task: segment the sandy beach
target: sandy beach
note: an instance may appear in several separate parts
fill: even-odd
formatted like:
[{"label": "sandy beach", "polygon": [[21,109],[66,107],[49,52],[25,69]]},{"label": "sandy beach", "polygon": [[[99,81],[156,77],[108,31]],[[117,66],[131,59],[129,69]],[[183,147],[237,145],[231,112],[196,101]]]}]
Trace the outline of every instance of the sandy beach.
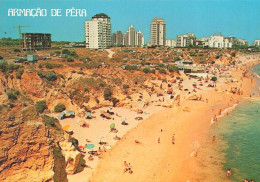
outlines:
[{"label": "sandy beach", "polygon": [[[79,145],[83,146],[90,143],[95,145],[94,151],[100,147],[105,148],[98,143],[101,141],[107,143],[106,152],[103,149],[99,156],[95,156],[93,161],[88,160],[89,154],[84,155],[84,159],[88,167],[83,169],[79,169],[76,174],[68,176],[69,181],[90,181],[94,182],[107,181],[213,181],[219,181],[224,175],[220,161],[220,157],[215,149],[214,143],[211,140],[212,136],[208,133],[211,126],[217,124],[218,121],[212,122],[214,117],[218,119],[226,114],[244,97],[249,97],[255,82],[248,76],[242,78],[243,69],[247,69],[257,60],[242,55],[240,58],[242,62],[239,66],[227,69],[225,73],[230,75],[231,78],[236,78],[237,82],[226,83],[227,78],[219,78],[216,88],[209,88],[204,85],[201,89],[197,89],[197,93],[203,96],[201,100],[188,100],[188,95],[183,91],[178,90],[178,86],[173,87],[173,91],[180,95],[180,106],[176,107],[162,107],[164,102],[172,102],[167,95],[159,99],[153,95],[151,97],[152,104],[144,109],[144,114],[137,114],[137,108],[113,108],[114,115],[112,119],[108,120],[100,117],[100,110],[106,110],[106,108],[97,109],[93,115],[95,118],[85,121],[89,124],[89,128],[84,128],[80,127],[79,122],[80,118],[70,119],[65,119],[60,122],[62,126],[70,125],[70,130],[74,132],[73,136],[78,139]],[[188,89],[192,89],[193,78],[190,80],[183,75],[184,80],[183,87]],[[243,95],[233,94],[229,93],[231,86],[237,86],[243,91]],[[130,164],[133,174],[124,173],[124,161]],[[110,132],[109,126],[114,122],[118,133]],[[134,119],[138,116],[144,117],[141,122]],[[125,126],[120,123],[124,120],[130,124]],[[121,137],[121,140],[113,140],[115,136]],[[172,137],[174,133],[175,144],[172,144]],[[157,142],[160,137],[160,143]]]}]

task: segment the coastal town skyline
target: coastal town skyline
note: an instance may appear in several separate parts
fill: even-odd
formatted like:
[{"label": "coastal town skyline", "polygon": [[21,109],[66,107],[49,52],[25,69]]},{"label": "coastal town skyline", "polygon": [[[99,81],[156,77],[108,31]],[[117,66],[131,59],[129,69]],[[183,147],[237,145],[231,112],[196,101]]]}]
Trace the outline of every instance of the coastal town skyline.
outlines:
[{"label": "coastal town skyline", "polygon": [[[166,1],[161,1],[163,2],[154,7],[155,1],[142,1],[136,8],[132,8],[137,4],[137,0],[131,3],[114,1],[109,2],[102,2],[102,7],[97,5],[92,1],[69,1],[64,8],[72,7],[79,8],[86,8],[88,17],[8,17],[7,12],[8,8],[14,8],[11,2],[17,2],[21,8],[31,8],[35,7],[48,8],[57,8],[61,1],[56,1],[49,6],[48,3],[34,2],[31,3],[27,2],[14,1],[6,2],[0,1],[3,9],[0,13],[0,17],[5,20],[0,28],[0,37],[5,37],[18,38],[17,29],[12,28],[18,24],[27,25],[31,26],[23,29],[22,32],[36,32],[51,33],[54,41],[85,41],[84,26],[84,22],[91,19],[91,17],[98,13],[106,13],[111,19],[111,28],[113,33],[119,30],[126,32],[129,26],[132,25],[143,33],[145,38],[145,43],[150,40],[150,24],[154,18],[163,18],[166,24],[166,39],[177,39],[177,35],[182,35],[190,32],[195,33],[197,38],[208,37],[219,32],[226,37],[233,36],[241,39],[245,39],[251,44],[255,39],[259,39],[260,35],[257,30],[260,30],[260,24],[252,18],[260,14],[254,8],[259,2],[253,1],[249,4],[242,1],[238,4],[231,0],[224,4],[220,1],[214,1],[206,2],[202,0],[197,0],[192,2],[186,1],[181,2],[177,1],[172,2]],[[165,9],[165,11],[158,11],[158,9]],[[70,29],[71,25],[76,28]],[[228,12],[232,9],[232,13]],[[176,5],[171,7],[172,4]]]}]

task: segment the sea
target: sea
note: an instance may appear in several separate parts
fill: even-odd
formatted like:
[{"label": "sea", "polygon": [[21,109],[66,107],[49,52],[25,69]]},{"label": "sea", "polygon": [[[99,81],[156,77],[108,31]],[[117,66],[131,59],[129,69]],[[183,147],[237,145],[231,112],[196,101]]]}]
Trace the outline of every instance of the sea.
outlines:
[{"label": "sea", "polygon": [[219,120],[218,125],[211,128],[211,132],[216,134],[216,136],[220,141],[216,140],[217,147],[222,157],[223,155],[222,167],[223,165],[223,174],[227,169],[231,169],[232,174],[229,181],[239,182],[243,182],[244,179],[253,180],[257,182],[260,182],[260,99],[259,95],[260,91],[260,64],[259,64],[251,69],[251,71],[255,76],[257,83],[256,87],[253,90],[254,93],[251,98],[247,98],[242,102],[226,116]]}]

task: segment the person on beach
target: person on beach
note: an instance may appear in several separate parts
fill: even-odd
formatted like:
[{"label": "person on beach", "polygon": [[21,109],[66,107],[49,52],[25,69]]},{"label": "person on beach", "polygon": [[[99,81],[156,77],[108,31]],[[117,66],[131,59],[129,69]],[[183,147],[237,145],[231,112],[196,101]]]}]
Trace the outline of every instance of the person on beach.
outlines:
[{"label": "person on beach", "polygon": [[228,177],[231,176],[231,170],[229,168],[226,172],[226,176]]},{"label": "person on beach", "polygon": [[160,143],[160,137],[158,137],[158,143]]},{"label": "person on beach", "polygon": [[175,136],[174,135],[176,134],[173,134],[172,139],[172,144],[175,144]]},{"label": "person on beach", "polygon": [[212,138],[212,142],[215,142],[216,138],[214,135]]}]

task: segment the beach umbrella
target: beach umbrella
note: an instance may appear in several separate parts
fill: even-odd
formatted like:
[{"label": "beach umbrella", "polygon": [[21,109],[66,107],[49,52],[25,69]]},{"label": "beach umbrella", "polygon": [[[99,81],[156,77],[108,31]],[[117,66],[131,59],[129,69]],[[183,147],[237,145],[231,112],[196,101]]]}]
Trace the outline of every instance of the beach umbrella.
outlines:
[{"label": "beach umbrella", "polygon": [[103,114],[104,114],[104,110],[100,110],[100,113]]},{"label": "beach umbrella", "polygon": [[126,121],[126,118],[122,118],[121,120],[122,122]]},{"label": "beach umbrella", "polygon": [[108,110],[112,110],[112,107],[110,106],[106,109]]},{"label": "beach umbrella", "polygon": [[65,125],[64,127],[63,125],[63,130],[68,130],[70,127],[70,125]]},{"label": "beach umbrella", "polygon": [[110,129],[114,129],[115,127],[115,123],[113,123],[110,125]]},{"label": "beach umbrella", "polygon": [[87,144],[85,147],[88,149],[93,149],[95,147],[94,144]]},{"label": "beach umbrella", "polygon": [[91,117],[91,112],[87,112],[86,115],[86,117]]},{"label": "beach umbrella", "polygon": [[80,149],[84,148],[84,146],[78,146],[79,150]]}]

